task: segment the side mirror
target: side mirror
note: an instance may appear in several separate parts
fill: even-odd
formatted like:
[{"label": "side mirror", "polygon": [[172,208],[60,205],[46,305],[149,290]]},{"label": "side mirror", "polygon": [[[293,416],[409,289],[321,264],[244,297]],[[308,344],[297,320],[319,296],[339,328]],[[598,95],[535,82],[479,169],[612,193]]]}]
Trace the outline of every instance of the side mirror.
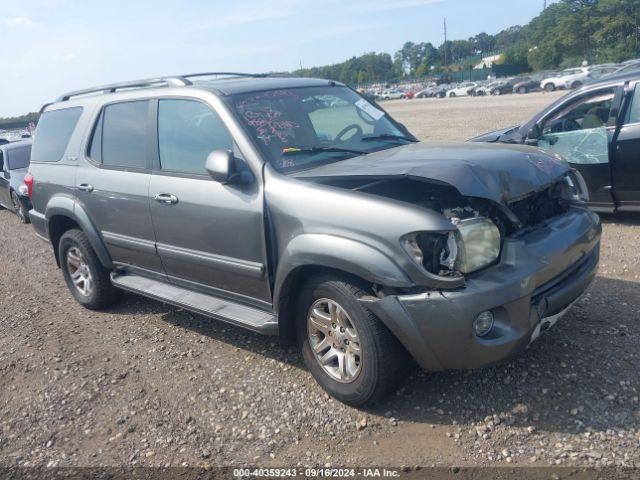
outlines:
[{"label": "side mirror", "polygon": [[232,152],[227,150],[215,150],[208,155],[205,166],[206,170],[212,179],[222,184],[229,184],[234,182],[239,176],[236,167],[236,162]]},{"label": "side mirror", "polygon": [[537,123],[532,126],[527,134],[527,138],[533,140],[537,140],[541,138],[542,136],[542,132],[540,127]]}]

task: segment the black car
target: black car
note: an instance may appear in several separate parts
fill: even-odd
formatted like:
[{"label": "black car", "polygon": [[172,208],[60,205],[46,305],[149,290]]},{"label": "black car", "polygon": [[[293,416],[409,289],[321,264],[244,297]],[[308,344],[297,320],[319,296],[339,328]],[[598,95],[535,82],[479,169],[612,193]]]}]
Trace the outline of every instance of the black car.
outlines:
[{"label": "black car", "polygon": [[500,95],[512,93],[514,90],[514,85],[519,83],[525,80],[525,77],[516,77],[512,78],[506,79],[505,80],[493,86],[492,87],[489,92],[492,95]]},{"label": "black car", "polygon": [[0,206],[11,210],[15,212],[23,223],[29,223],[29,218],[28,213],[31,208],[31,204],[26,189],[23,182],[28,170],[30,159],[32,140],[26,140],[24,141],[13,142],[0,145]]},{"label": "black car", "polygon": [[590,205],[598,211],[640,210],[640,71],[602,78],[566,95],[552,104],[523,125],[485,134],[470,140],[476,142],[520,143],[537,146],[562,156],[584,177],[590,194]]},{"label": "black car", "polygon": [[540,84],[541,78],[538,76],[534,77],[526,77],[521,79],[513,84],[513,93],[523,94],[540,90]]}]

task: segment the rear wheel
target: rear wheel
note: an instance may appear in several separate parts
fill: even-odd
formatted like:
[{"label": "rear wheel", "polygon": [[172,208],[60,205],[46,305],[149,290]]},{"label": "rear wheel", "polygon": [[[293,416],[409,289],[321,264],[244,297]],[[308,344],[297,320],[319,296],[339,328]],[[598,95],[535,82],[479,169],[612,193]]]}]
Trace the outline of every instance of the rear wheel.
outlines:
[{"label": "rear wheel", "polygon": [[580,88],[582,86],[582,82],[578,81],[577,81],[572,84],[571,88],[574,89]]},{"label": "rear wheel", "polygon": [[450,99],[451,98],[457,97],[456,96],[455,92],[450,92],[449,95]]},{"label": "rear wheel", "polygon": [[522,94],[526,94],[527,92],[527,88],[523,86],[518,88],[518,93]]},{"label": "rear wheel", "polygon": [[544,90],[548,92],[553,92],[555,89],[555,85],[552,83],[548,83],[544,86]]},{"label": "rear wheel", "polygon": [[72,294],[79,303],[89,309],[102,309],[112,304],[118,297],[119,291],[111,284],[109,271],[102,265],[85,234],[80,229],[73,229],[64,233],[60,239],[58,252],[60,265],[67,285]]},{"label": "rear wheel", "polygon": [[362,286],[358,286],[349,279],[331,275],[322,275],[311,280],[303,288],[298,297],[296,306],[297,334],[304,361],[316,381],[330,394],[339,400],[350,405],[357,406],[379,399],[397,384],[406,370],[408,355],[400,343],[379,319],[361,305],[358,299],[366,294]]},{"label": "rear wheel", "polygon": [[29,223],[29,219],[28,214],[25,210],[23,205],[15,191],[11,191],[11,197],[13,205],[14,211],[19,218],[21,223],[25,224]]}]

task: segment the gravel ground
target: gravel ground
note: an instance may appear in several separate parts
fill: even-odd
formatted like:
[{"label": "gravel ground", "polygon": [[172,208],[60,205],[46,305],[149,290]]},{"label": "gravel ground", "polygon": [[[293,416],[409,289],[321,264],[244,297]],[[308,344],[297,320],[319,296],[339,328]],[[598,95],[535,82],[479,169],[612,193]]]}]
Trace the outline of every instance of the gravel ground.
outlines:
[{"label": "gravel ground", "polygon": [[[47,245],[8,212],[1,211],[0,222],[0,465],[101,466],[165,465],[343,465],[446,466],[485,465],[640,466],[639,340],[640,280],[640,216],[605,217],[602,262],[597,280],[572,311],[517,359],[502,365],[471,372],[424,373],[415,368],[397,393],[369,410],[351,409],[329,398],[315,383],[295,352],[282,350],[273,338],[263,337],[134,295],[124,295],[122,303],[106,312],[89,312],[73,302]],[[421,137],[461,139],[525,119],[558,95],[531,94],[526,96],[387,102],[387,108]]]}]

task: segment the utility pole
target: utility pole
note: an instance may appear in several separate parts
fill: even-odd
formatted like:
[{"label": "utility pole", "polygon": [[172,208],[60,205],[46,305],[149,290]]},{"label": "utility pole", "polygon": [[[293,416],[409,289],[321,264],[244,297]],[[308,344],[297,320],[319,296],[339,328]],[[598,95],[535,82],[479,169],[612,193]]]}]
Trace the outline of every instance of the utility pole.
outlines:
[{"label": "utility pole", "polygon": [[444,44],[443,48],[444,52],[444,64],[446,67],[447,63],[447,29],[446,18],[445,16],[443,24],[444,28]]},{"label": "utility pole", "polygon": [[543,0],[543,10],[545,10],[547,6],[547,0]]}]

